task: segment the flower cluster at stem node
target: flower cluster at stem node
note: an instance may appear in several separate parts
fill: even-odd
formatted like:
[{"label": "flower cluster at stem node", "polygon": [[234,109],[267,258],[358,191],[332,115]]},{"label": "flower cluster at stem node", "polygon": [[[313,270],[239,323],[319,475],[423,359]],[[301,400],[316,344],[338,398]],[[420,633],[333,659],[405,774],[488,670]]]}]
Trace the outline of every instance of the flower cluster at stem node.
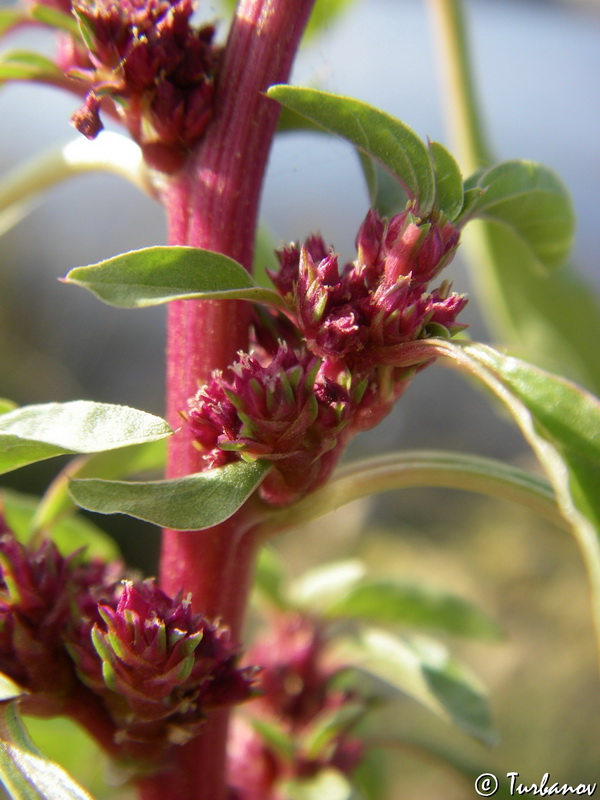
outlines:
[{"label": "flower cluster at stem node", "polygon": [[370,210],[356,237],[357,259],[340,269],[336,255],[328,249],[321,237],[310,237],[302,248],[292,245],[278,252],[280,270],[270,275],[288,310],[286,318],[274,312],[257,313],[254,323],[252,355],[242,353],[226,374],[219,373],[191,399],[184,414],[209,469],[239,459],[266,459],[273,467],[261,488],[262,499],[277,506],[291,503],[326,480],[349,439],[357,432],[371,428],[387,415],[413,375],[433,360],[418,344],[431,337],[450,338],[466,326],[456,320],[468,300],[452,291],[445,280],[432,290],[428,285],[452,259],[459,242],[459,229],[439,216],[418,219],[412,207],[386,221],[375,212]]}]

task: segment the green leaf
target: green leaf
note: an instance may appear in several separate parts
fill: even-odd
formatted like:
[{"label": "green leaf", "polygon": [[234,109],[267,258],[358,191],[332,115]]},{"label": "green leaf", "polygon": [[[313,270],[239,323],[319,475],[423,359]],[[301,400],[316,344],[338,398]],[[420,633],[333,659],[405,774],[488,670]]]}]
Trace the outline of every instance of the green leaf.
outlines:
[{"label": "green leaf", "polygon": [[346,702],[338,708],[323,710],[311,723],[302,738],[302,749],[309,759],[319,760],[326,752],[331,742],[338,737],[341,733],[346,732],[355,727],[364,717],[367,712],[367,708],[364,702]]},{"label": "green leaf", "polygon": [[575,228],[574,214],[569,196],[564,186],[554,172],[542,165],[526,161],[507,161],[476,175],[467,182],[467,189],[480,188],[484,190],[470,206],[468,213],[469,218],[476,217],[506,225],[522,239],[543,271],[556,268],[564,264],[572,248]]},{"label": "green leaf", "polygon": [[49,26],[65,32],[77,39],[79,38],[80,32],[76,19],[70,14],[63,13],[56,8],[54,8],[41,2],[30,7],[30,16],[37,21]]},{"label": "green leaf", "polygon": [[264,461],[248,462],[240,461],[220,468],[172,480],[140,482],[109,481],[90,479],[71,481],[69,490],[74,501],[83,508],[103,514],[123,513],[165,527],[180,530],[202,530],[224,521],[234,514],[261,483],[271,466]]},{"label": "green leaf", "polygon": [[9,400],[4,398],[0,398],[0,415],[8,412],[13,410],[17,408],[17,404]]},{"label": "green leaf", "polygon": [[0,703],[0,771],[1,779],[12,800],[93,800],[91,796],[82,788],[57,764],[44,757],[31,740],[20,718],[16,702]]},{"label": "green leaf", "polygon": [[85,453],[100,452],[160,439],[172,434],[172,430],[162,418],[129,407],[86,401],[74,401],[65,403],[54,403],[26,406],[4,414],[0,416],[0,473],[55,456],[73,453]]},{"label": "green leaf", "polygon": [[282,787],[284,800],[360,800],[360,796],[352,786],[348,778],[333,768],[328,768],[319,771],[314,777],[289,781],[285,782]]},{"label": "green leaf", "polygon": [[[119,557],[119,552],[115,542],[111,537],[83,516],[78,515],[65,517],[55,522],[46,529],[61,553],[65,556],[81,548],[86,547],[86,559],[98,558],[104,561],[110,561]],[[33,523],[35,519],[39,503],[39,498],[3,488],[0,495],[4,516],[9,527],[21,542],[27,543],[36,529]]]},{"label": "green leaf", "polygon": [[366,573],[366,565],[358,559],[348,559],[318,566],[306,571],[293,582],[289,590],[289,596],[295,606],[304,609],[318,612],[342,598],[358,584],[364,577]]},{"label": "green leaf", "polygon": [[62,73],[52,60],[34,52],[16,50],[4,52],[0,56],[0,81],[11,80],[33,80],[59,78],[63,77]]},{"label": "green leaf", "polygon": [[68,492],[69,480],[73,478],[86,478],[119,479],[151,471],[155,472],[162,471],[166,460],[166,443],[164,439],[132,446],[124,449],[84,456],[71,460],[51,483],[40,502],[34,516],[30,522],[30,533],[52,529],[58,520],[62,520],[77,508]]},{"label": "green leaf", "polygon": [[9,700],[13,700],[24,695],[28,694],[28,692],[16,683],[8,676],[3,673],[0,673],[0,705]]},{"label": "green leaf", "polygon": [[378,624],[391,623],[408,625],[437,630],[456,635],[492,640],[501,639],[501,632],[497,624],[478,608],[461,598],[419,585],[405,583],[391,579],[365,580],[350,588],[347,593],[322,610],[325,616],[356,619]]},{"label": "green leaf", "polygon": [[256,564],[254,584],[259,593],[267,600],[269,604],[281,609],[285,609],[289,607],[289,603],[286,597],[285,588],[285,576],[280,561],[272,548],[266,546],[261,549]]},{"label": "green leaf", "polygon": [[258,286],[249,273],[238,263],[222,254],[196,248],[179,246],[156,246],[119,255],[94,265],[72,269],[65,278],[65,282],[81,286],[89,290],[105,303],[122,308],[147,307],[181,299],[239,299],[266,303],[282,308],[284,303],[274,290]]},{"label": "green leaf", "polygon": [[600,400],[571,382],[512,357],[504,355],[484,345],[430,340],[429,348],[438,355],[450,358],[459,367],[467,371],[492,391],[511,415],[535,453],[553,487],[561,513],[577,538],[589,576],[598,642],[600,647],[600,487]]},{"label": "green leaf", "polygon": [[337,655],[361,670],[383,681],[391,688],[413,698],[447,721],[487,744],[494,744],[497,739],[492,723],[487,696],[479,681],[462,665],[455,660],[441,643],[424,637],[400,638],[376,629],[363,632],[359,639],[346,640],[341,644]]},{"label": "green leaf", "polygon": [[27,14],[23,9],[4,8],[0,10],[0,36],[2,36],[14,27],[28,18]]},{"label": "green leaf", "polygon": [[464,196],[463,179],[457,162],[447,149],[437,142],[429,142],[429,152],[432,162],[435,176],[436,190],[436,207],[444,213],[448,220],[454,221],[463,208]]},{"label": "green leaf", "polygon": [[327,130],[348,140],[362,151],[377,160],[397,178],[412,199],[417,202],[419,216],[425,216],[433,209],[435,197],[435,182],[433,170],[427,147],[408,126],[375,108],[357,100],[306,88],[278,85],[270,88],[266,94],[282,104],[303,115]]},{"label": "green leaf", "polygon": [[546,369],[561,373],[600,394],[600,363],[596,344],[600,339],[600,300],[595,289],[570,265],[549,275],[540,275],[530,248],[509,229],[497,224],[477,221],[463,232],[463,243],[487,325],[497,339],[506,343],[514,354],[529,360]]}]

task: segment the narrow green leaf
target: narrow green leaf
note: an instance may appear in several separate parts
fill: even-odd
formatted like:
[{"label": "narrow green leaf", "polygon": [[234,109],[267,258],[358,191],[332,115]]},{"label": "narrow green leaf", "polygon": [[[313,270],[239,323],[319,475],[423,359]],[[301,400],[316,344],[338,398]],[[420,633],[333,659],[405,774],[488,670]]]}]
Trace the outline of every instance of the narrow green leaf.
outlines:
[{"label": "narrow green leaf", "polygon": [[69,480],[73,478],[88,478],[119,479],[147,472],[162,472],[166,459],[166,443],[164,439],[132,446],[123,449],[79,457],[70,461],[53,481],[40,501],[34,517],[30,521],[30,533],[54,528],[56,522],[64,520],[76,507],[68,491]]},{"label": "narrow green leaf", "polygon": [[0,771],[1,779],[12,800],[93,800],[91,796],[82,788],[57,764],[44,757],[32,742],[22,722],[15,702],[0,703]]},{"label": "narrow green leaf", "polygon": [[[63,517],[46,528],[45,532],[49,534],[61,553],[65,556],[81,548],[86,548],[86,557],[110,561],[119,557],[119,552],[115,542],[109,535],[81,515]],[[29,541],[36,528],[33,524],[39,504],[39,498],[3,488],[0,493],[0,498],[6,522],[17,538],[25,544]]]},{"label": "narrow green leaf", "polygon": [[432,162],[434,171],[436,188],[436,206],[450,221],[454,221],[463,208],[464,200],[464,192],[462,175],[456,161],[446,148],[436,142],[429,142],[429,152]]},{"label": "narrow green leaf", "polygon": [[560,373],[600,394],[600,363],[596,344],[600,339],[600,299],[595,289],[570,265],[550,274],[541,275],[531,249],[507,227],[483,221],[477,221],[463,232],[463,242],[477,293],[483,305],[483,314],[494,338],[507,344],[513,353],[551,371]]},{"label": "narrow green leaf", "polygon": [[67,14],[42,2],[30,7],[30,16],[37,21],[49,26],[65,32],[78,39],[80,34],[79,27],[76,20],[71,14]]},{"label": "narrow green leaf", "polygon": [[2,36],[12,28],[26,20],[28,15],[23,9],[4,8],[0,10],[0,36]]},{"label": "narrow green leaf", "polygon": [[487,744],[493,744],[497,739],[492,723],[487,696],[479,681],[462,665],[455,660],[441,643],[424,637],[400,638],[376,629],[370,629],[362,634],[359,639],[347,640],[341,644],[338,656],[354,663],[357,668],[383,681],[391,688],[415,699],[447,721]]},{"label": "narrow green leaf", "polygon": [[241,461],[220,468],[172,480],[141,482],[107,481],[92,479],[72,480],[69,490],[75,502],[85,509],[105,514],[122,513],[165,527],[180,530],[201,530],[220,523],[234,514],[261,483],[270,467],[265,461],[247,462]]},{"label": "narrow green leaf", "polygon": [[454,363],[474,376],[493,392],[513,418],[536,455],[554,489],[559,509],[578,540],[589,576],[598,643],[600,648],[600,482],[600,400],[571,382],[512,357],[504,355],[484,345],[430,340],[432,353],[452,359]]},{"label": "narrow green leaf", "polygon": [[575,218],[570,198],[564,186],[554,172],[542,165],[526,161],[507,161],[475,176],[466,183],[468,189],[479,188],[485,190],[469,207],[469,218],[477,217],[506,225],[524,241],[543,270],[554,269],[564,264],[572,248],[575,228]]},{"label": "narrow green leaf", "polygon": [[62,77],[62,73],[52,60],[34,52],[14,50],[2,53],[0,57],[0,81],[9,80],[35,80]]},{"label": "narrow green leaf", "polygon": [[282,789],[285,800],[360,800],[360,796],[351,784],[348,778],[333,768],[328,768],[319,771],[314,777],[287,781],[283,785]]},{"label": "narrow green leaf", "polygon": [[322,610],[327,617],[359,619],[378,624],[390,623],[408,625],[469,637],[492,640],[502,638],[499,626],[482,611],[469,602],[461,598],[422,586],[389,579],[365,580],[349,589],[347,593]]},{"label": "narrow green leaf", "polygon": [[94,265],[72,269],[65,278],[65,282],[81,286],[89,290],[105,303],[122,308],[147,307],[181,299],[241,299],[283,307],[283,301],[274,290],[258,286],[249,273],[238,263],[222,254],[196,248],[179,246],[157,246],[122,254]]},{"label": "narrow green leaf", "polygon": [[17,404],[9,400],[4,398],[0,398],[0,415],[8,412],[13,410],[17,408]]},{"label": "narrow green leaf", "polygon": [[3,703],[7,701],[13,700],[26,694],[28,694],[28,692],[16,683],[8,676],[4,673],[0,673],[0,703]]},{"label": "narrow green leaf", "polygon": [[285,588],[285,576],[280,562],[274,550],[268,546],[262,548],[258,557],[255,572],[255,587],[268,602],[270,604],[278,608],[284,609],[289,607],[289,603],[286,597]]},{"label": "narrow green leaf", "polygon": [[323,710],[313,721],[302,737],[303,750],[310,759],[318,760],[326,751],[330,743],[342,733],[348,731],[357,725],[365,716],[367,709],[364,702],[347,702],[337,708]]},{"label": "narrow green leaf", "polygon": [[26,406],[4,414],[0,415],[0,473],[55,456],[72,453],[85,453],[100,452],[160,439],[172,434],[172,430],[165,421],[158,417],[129,407],[86,401],[73,401],[65,403],[54,403]]},{"label": "narrow green leaf", "polygon": [[397,178],[412,199],[417,203],[419,216],[425,216],[432,210],[435,198],[435,179],[427,147],[410,128],[392,117],[360,101],[312,89],[281,85],[271,87],[267,94],[282,104],[303,115],[327,130],[348,140],[362,151],[377,160]]}]

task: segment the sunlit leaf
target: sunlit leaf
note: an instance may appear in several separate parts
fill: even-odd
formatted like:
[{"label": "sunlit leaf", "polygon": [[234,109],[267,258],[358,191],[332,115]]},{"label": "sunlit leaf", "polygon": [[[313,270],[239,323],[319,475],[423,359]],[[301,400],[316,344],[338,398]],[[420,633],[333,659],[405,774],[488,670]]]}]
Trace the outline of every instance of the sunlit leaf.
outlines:
[{"label": "sunlit leaf", "polygon": [[366,576],[366,565],[358,559],[350,559],[317,566],[305,572],[294,581],[289,589],[289,596],[297,606],[319,612],[342,598],[358,584]]},{"label": "sunlit leaf", "polygon": [[199,530],[213,526],[227,519],[234,514],[261,483],[269,469],[269,464],[260,461],[252,462],[241,461],[220,468],[172,480],[140,482],[110,481],[90,479],[71,481],[69,490],[75,502],[85,509],[105,514],[123,513],[164,527],[181,530]]},{"label": "sunlit leaf", "polygon": [[5,674],[0,672],[0,703],[2,704],[7,701],[15,699],[29,693],[16,683],[8,676]]},{"label": "sunlit leaf", "polygon": [[13,702],[0,703],[0,774],[2,782],[10,796],[14,800],[92,800],[91,796],[82,788],[57,764],[46,758],[32,742],[19,716],[17,704]]},{"label": "sunlit leaf", "polygon": [[[114,539],[80,514],[62,518],[55,522],[48,531],[59,550],[65,556],[81,548],[86,548],[85,553],[87,558],[98,558],[104,561],[110,561],[119,557],[119,552]],[[6,523],[17,538],[25,544],[29,541],[34,528],[33,524],[40,499],[32,496],[3,488],[0,492],[0,498]]]},{"label": "sunlit leaf", "polygon": [[600,487],[600,400],[571,382],[512,357],[506,356],[485,345],[429,340],[428,347],[438,355],[448,357],[460,368],[468,372],[493,392],[513,418],[536,455],[554,489],[559,509],[576,536],[585,561],[591,585],[593,606],[599,646],[600,640]]},{"label": "sunlit leaf", "polygon": [[498,625],[477,607],[461,598],[422,586],[389,579],[365,579],[348,590],[345,594],[323,609],[325,616],[364,620],[374,624],[390,623],[414,626],[469,637],[495,640],[502,636]]},{"label": "sunlit leaf", "polygon": [[35,52],[23,51],[8,51],[0,54],[0,81],[11,80],[34,80],[54,78],[62,78],[63,74],[52,60]]},{"label": "sunlit leaf", "polygon": [[257,302],[262,302],[281,307],[284,303],[274,290],[258,286],[249,273],[238,263],[222,254],[196,248],[179,246],[157,246],[122,254],[94,265],[72,269],[65,278],[65,282],[81,286],[89,290],[105,303],[122,308],[146,307],[182,299],[242,299]]},{"label": "sunlit leaf", "polygon": [[70,14],[65,13],[43,2],[31,5],[30,12],[31,17],[37,21],[54,28],[65,32],[76,38],[79,38],[79,27],[75,18]]},{"label": "sunlit leaf", "polygon": [[0,472],[5,472],[27,464],[64,454],[101,452],[163,438],[171,434],[172,430],[165,421],[158,417],[129,407],[86,401],[73,401],[65,403],[53,403],[27,406],[16,409],[0,416]]},{"label": "sunlit leaf", "polygon": [[13,410],[17,408],[17,404],[9,400],[4,398],[0,398],[0,415],[8,412]]},{"label": "sunlit leaf", "polygon": [[314,777],[287,781],[283,785],[284,800],[360,800],[360,796],[347,777],[336,770],[330,768],[319,771]]},{"label": "sunlit leaf", "polygon": [[450,221],[454,220],[462,210],[464,201],[464,192],[462,175],[456,161],[446,148],[437,142],[429,142],[429,151],[434,170],[436,189],[436,198],[435,205]]},{"label": "sunlit leaf", "polygon": [[467,181],[467,188],[480,188],[484,190],[470,207],[468,213],[471,218],[475,217],[506,225],[519,236],[531,251],[538,264],[546,270],[562,266],[571,251],[574,237],[575,221],[572,205],[566,189],[554,172],[542,165],[526,161],[508,161],[491,168]]},{"label": "sunlit leaf", "polygon": [[508,228],[497,224],[477,221],[468,225],[463,235],[465,250],[487,325],[496,338],[506,343],[513,353],[549,370],[563,374],[600,394],[600,361],[595,343],[600,340],[600,299],[594,287],[569,265],[548,275],[540,275],[532,250]]},{"label": "sunlit leaf", "polygon": [[492,723],[486,692],[474,675],[452,657],[441,643],[424,637],[400,638],[376,629],[365,631],[358,639],[344,640],[337,655],[348,663],[353,663],[361,670],[383,681],[393,689],[409,696],[418,701],[450,723],[488,744],[494,743],[497,738]]},{"label": "sunlit leaf", "polygon": [[18,24],[22,22],[27,18],[27,14],[23,9],[11,8],[2,8],[0,11],[0,36],[4,35],[5,33]]},{"label": "sunlit leaf", "polygon": [[268,89],[268,95],[284,105],[303,115],[332,133],[336,134],[349,141],[365,153],[376,159],[397,178],[412,199],[417,202],[419,216],[425,216],[433,208],[435,197],[435,182],[433,170],[427,147],[408,126],[381,111],[360,101],[312,89],[280,85]]}]

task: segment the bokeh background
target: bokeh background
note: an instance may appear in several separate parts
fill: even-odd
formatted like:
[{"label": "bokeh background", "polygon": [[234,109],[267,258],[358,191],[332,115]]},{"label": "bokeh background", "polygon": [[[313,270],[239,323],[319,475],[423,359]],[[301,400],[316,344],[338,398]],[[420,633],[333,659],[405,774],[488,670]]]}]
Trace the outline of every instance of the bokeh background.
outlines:
[{"label": "bokeh background", "polygon": [[[490,752],[408,702],[389,711],[391,728],[401,728],[409,739],[428,738],[501,775],[517,770],[525,781],[538,782],[546,771],[562,783],[600,782],[600,702],[597,666],[584,570],[575,546],[566,534],[516,508],[456,492],[411,490],[348,507],[334,517],[285,537],[277,544],[293,576],[316,562],[359,555],[380,575],[400,575],[451,591],[478,602],[499,620],[507,636],[497,645],[450,642],[489,686],[502,742]],[[102,305],[90,295],[57,281],[71,267],[95,262],[123,251],[166,242],[161,207],[115,177],[91,174],[57,187],[2,238],[0,269],[0,394],[23,404],[84,398],[127,404],[160,414],[163,410],[164,309],[125,312]],[[600,237],[598,192],[600,181],[600,4],[593,2],[526,0],[466,0],[477,83],[491,140],[499,158],[529,158],[556,168],[570,189],[579,220],[574,257],[590,284],[600,291]],[[301,49],[292,82],[361,98],[404,120],[419,134],[451,146],[444,122],[444,100],[435,41],[425,0],[355,0],[346,13]],[[277,246],[317,231],[342,254],[352,259],[354,236],[369,204],[355,153],[341,141],[303,134],[287,134],[275,142],[261,208],[264,226]],[[353,444],[349,458],[395,448],[437,448],[477,452],[531,466],[531,459],[518,433],[461,377],[436,365],[421,375],[383,426]],[[40,150],[74,137],[67,120],[77,104],[75,98],[46,88],[7,85],[0,94],[0,175]],[[391,797],[406,800],[448,800],[476,797],[474,789],[448,768],[408,747],[395,751],[390,760],[396,786]],[[153,572],[158,542],[156,530],[117,517],[107,521],[130,561]],[[54,462],[20,470],[4,484],[31,493],[42,492],[57,467]],[[474,337],[494,341],[475,298],[465,312]],[[13,46],[52,48],[47,38],[29,33],[14,37]],[[469,276],[458,258],[452,269],[455,289],[469,291]],[[200,12],[204,19],[218,19],[222,10],[215,0],[202,0]]]}]

